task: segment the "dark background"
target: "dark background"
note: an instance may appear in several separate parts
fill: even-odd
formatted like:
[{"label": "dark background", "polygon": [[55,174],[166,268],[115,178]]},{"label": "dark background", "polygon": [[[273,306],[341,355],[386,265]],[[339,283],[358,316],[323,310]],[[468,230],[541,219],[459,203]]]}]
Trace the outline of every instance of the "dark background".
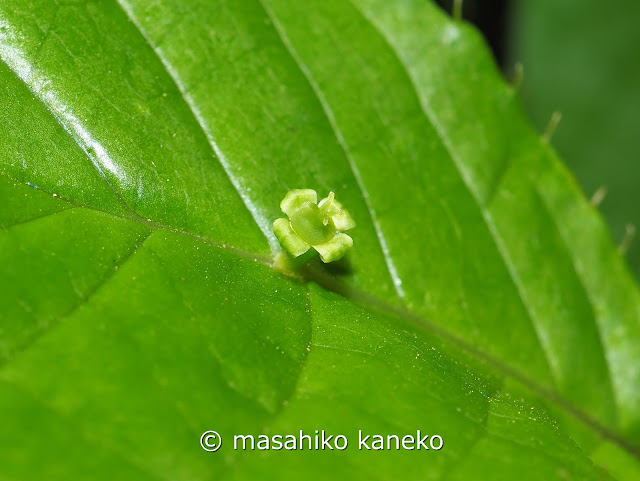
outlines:
[{"label": "dark background", "polygon": [[[465,0],[463,3],[463,18],[473,24],[480,29],[487,40],[500,66],[504,69],[511,67],[506,65],[508,56],[507,49],[509,40],[507,36],[509,21],[512,8],[511,2],[506,0],[495,0],[490,3],[490,8],[487,8],[487,1],[485,0],[483,9],[480,1],[476,0]],[[435,0],[446,12],[452,12],[453,0]]]}]

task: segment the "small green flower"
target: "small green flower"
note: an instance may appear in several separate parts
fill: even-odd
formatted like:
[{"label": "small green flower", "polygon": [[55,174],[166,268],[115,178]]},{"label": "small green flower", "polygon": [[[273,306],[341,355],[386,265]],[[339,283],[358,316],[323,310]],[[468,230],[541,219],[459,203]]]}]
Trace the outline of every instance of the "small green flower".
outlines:
[{"label": "small green flower", "polygon": [[307,252],[311,246],[319,253],[323,262],[328,263],[338,260],[344,256],[353,245],[352,238],[342,232],[353,228],[356,224],[350,215],[335,198],[333,191],[318,203],[316,190],[308,189],[295,189],[288,192],[280,204],[281,209],[289,218],[279,218],[273,224],[275,233],[281,244],[292,256],[297,257]]}]

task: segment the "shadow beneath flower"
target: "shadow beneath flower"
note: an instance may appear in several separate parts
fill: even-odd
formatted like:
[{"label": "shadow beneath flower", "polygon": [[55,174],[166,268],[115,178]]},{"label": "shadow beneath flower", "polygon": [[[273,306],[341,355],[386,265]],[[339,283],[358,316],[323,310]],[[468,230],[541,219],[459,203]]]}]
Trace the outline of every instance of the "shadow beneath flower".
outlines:
[{"label": "shadow beneath flower", "polygon": [[302,275],[308,280],[313,280],[323,285],[332,279],[339,282],[352,275],[354,271],[352,263],[348,254],[339,260],[329,263],[325,263],[317,256],[307,261],[306,265],[302,266]]},{"label": "shadow beneath flower", "polygon": [[319,264],[321,269],[325,271],[327,274],[338,277],[347,276],[351,275],[353,272],[353,267],[350,259],[350,255],[347,255],[336,261],[326,264],[319,259],[314,260]]}]

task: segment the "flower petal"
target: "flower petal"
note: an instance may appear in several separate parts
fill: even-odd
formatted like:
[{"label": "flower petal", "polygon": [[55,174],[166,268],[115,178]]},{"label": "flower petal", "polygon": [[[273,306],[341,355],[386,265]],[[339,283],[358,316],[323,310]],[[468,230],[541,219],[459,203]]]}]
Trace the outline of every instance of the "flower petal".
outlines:
[{"label": "flower petal", "polygon": [[317,194],[315,190],[309,189],[295,189],[288,192],[280,204],[281,210],[290,217],[292,213],[306,203],[310,203],[317,204]]},{"label": "flower petal", "polygon": [[314,249],[319,253],[321,258],[324,263],[332,262],[340,259],[350,250],[353,245],[353,240],[349,235],[338,232],[331,240],[321,245],[313,246]]},{"label": "flower petal", "polygon": [[288,219],[280,218],[274,221],[273,226],[275,234],[283,248],[290,254],[295,257],[298,257],[308,251],[310,247],[303,239],[294,232]]},{"label": "flower petal", "polygon": [[343,232],[344,231],[354,228],[356,223],[346,209],[343,208],[342,204],[335,200],[334,192],[330,192],[328,197],[322,199],[318,205],[323,214],[330,218],[336,230]]}]

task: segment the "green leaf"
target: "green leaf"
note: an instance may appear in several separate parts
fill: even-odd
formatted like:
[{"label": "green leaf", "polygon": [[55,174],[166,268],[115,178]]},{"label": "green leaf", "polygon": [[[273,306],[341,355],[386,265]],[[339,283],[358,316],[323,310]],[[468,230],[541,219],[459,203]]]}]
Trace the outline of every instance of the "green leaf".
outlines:
[{"label": "green leaf", "polygon": [[[513,91],[500,77],[480,36],[426,2],[372,0],[295,2],[276,0],[250,2],[190,0],[75,2],[9,0],[0,5],[0,100],[3,120],[0,132],[0,266],[0,411],[4,414],[0,440],[0,479],[299,479],[301,473],[334,479],[609,479],[636,470],[640,436],[640,296],[596,211],[589,206],[551,148],[532,130]],[[325,266],[316,259],[292,273],[272,230],[283,194],[299,187],[334,193],[356,221],[353,249],[344,262]],[[300,434],[344,434],[350,442],[346,451],[234,451],[234,434]],[[441,450],[358,450],[358,430],[380,435],[439,434],[445,442]],[[197,444],[206,430],[217,430],[223,441],[220,451],[208,453]]]}]

